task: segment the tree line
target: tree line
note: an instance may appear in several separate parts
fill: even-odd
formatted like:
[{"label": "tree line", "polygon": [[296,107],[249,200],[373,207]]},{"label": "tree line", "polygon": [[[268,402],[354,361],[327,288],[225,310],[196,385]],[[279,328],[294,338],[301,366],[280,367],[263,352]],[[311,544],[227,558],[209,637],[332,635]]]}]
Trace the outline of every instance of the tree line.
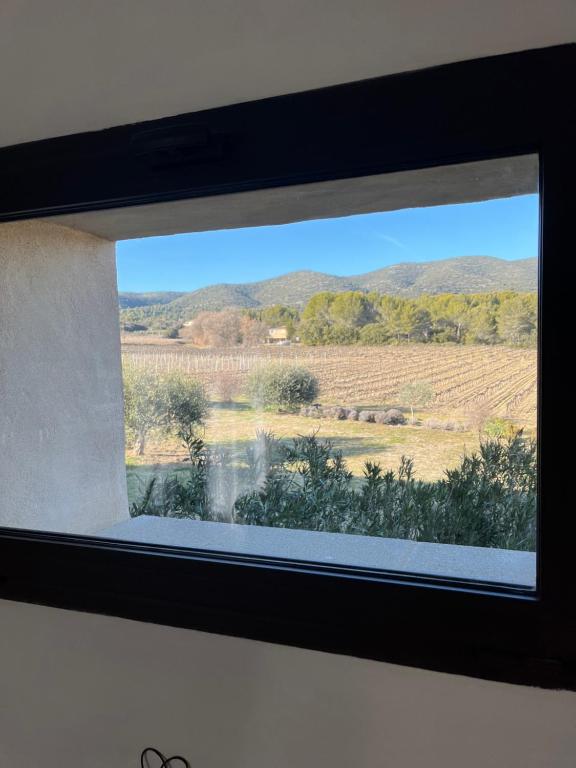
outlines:
[{"label": "tree line", "polygon": [[414,299],[355,291],[317,293],[310,299],[301,313],[289,307],[276,306],[262,310],[245,310],[250,317],[265,324],[286,326],[290,338],[296,338],[308,345],[357,344],[374,345],[407,342],[499,344],[503,343],[516,346],[535,346],[537,331],[537,294],[506,291],[493,293],[423,295]]},{"label": "tree line", "polygon": [[[270,328],[285,327],[289,339],[308,345],[347,345],[351,344],[378,345],[408,342],[472,344],[503,344],[525,347],[535,346],[537,335],[537,293],[507,291],[472,294],[426,294],[416,298],[405,298],[372,292],[348,291],[344,292],[320,292],[311,297],[302,310],[280,304],[260,309],[229,309],[199,312],[190,322],[167,325],[165,333],[174,337],[181,336],[201,346],[255,345],[264,341]],[[153,325],[141,325],[136,330],[153,330]]]}]

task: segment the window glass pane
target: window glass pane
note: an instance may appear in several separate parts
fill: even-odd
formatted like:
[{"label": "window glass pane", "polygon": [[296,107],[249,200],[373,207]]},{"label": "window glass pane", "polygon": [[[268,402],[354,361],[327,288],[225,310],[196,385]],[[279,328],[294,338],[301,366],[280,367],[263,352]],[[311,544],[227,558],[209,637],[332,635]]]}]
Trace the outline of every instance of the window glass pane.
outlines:
[{"label": "window glass pane", "polygon": [[[78,533],[145,542],[534,587],[536,569],[536,495],[538,223],[537,157],[528,156],[214,198],[75,215],[38,222],[2,225],[0,263],[10,284],[3,318],[13,330],[0,341],[2,367],[17,359],[17,333],[37,335],[37,366],[27,361],[18,375],[34,374],[21,392],[16,374],[8,375],[7,395],[33,421],[18,435],[16,410],[4,415],[3,443],[27,488],[14,489],[0,520],[3,525]],[[116,308],[112,316],[114,248],[116,253],[125,417],[123,434]]]}]

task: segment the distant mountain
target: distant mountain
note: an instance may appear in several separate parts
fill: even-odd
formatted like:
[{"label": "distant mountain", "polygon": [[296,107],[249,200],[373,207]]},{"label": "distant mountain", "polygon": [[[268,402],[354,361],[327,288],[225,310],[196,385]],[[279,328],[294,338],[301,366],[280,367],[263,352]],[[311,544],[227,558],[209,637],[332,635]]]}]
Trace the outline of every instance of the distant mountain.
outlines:
[{"label": "distant mountain", "polygon": [[165,305],[184,295],[184,292],[167,291],[169,292],[153,292],[145,293],[119,292],[119,305],[121,309],[140,307],[152,305]]},{"label": "distant mountain", "polygon": [[537,291],[537,259],[533,258],[511,261],[485,256],[468,256],[431,262],[398,264],[351,278],[360,289],[408,297],[414,297],[422,294],[457,293],[476,293],[507,290],[522,291]]},{"label": "distant mountain", "polygon": [[181,308],[187,312],[195,313],[199,310],[213,310],[231,307],[254,308],[279,304],[300,307],[304,305],[312,295],[321,291],[338,291],[353,290],[357,287],[352,278],[345,278],[312,271],[297,271],[263,281],[243,284],[221,284],[205,287],[184,295],[170,305]]},{"label": "distant mountain", "polygon": [[[522,291],[537,291],[537,267],[535,258],[511,261],[485,256],[466,256],[430,262],[398,264],[360,275],[341,277],[313,271],[296,271],[271,279],[246,284],[217,284],[183,294],[176,294],[174,300],[148,301],[149,297],[156,296],[166,297],[171,294],[120,294],[132,301],[138,301],[137,297],[146,298],[139,303],[125,304],[120,307],[140,307],[138,318],[162,317],[185,320],[204,310],[218,310],[226,308],[255,308],[281,304],[302,308],[312,295],[321,291],[338,292],[352,290],[371,291],[405,297],[415,297],[422,294],[457,293],[476,293],[507,290]],[[135,313],[126,314],[126,319],[134,319]]]}]

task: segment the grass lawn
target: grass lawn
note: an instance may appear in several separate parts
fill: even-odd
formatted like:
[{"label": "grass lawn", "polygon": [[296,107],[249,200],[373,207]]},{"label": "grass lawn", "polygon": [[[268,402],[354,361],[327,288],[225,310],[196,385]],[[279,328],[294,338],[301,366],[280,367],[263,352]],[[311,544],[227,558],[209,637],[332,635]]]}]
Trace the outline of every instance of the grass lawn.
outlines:
[{"label": "grass lawn", "polygon": [[[427,480],[436,480],[442,477],[445,469],[457,466],[464,452],[470,452],[478,447],[478,435],[475,431],[456,432],[425,428],[420,426],[391,426],[360,422],[309,418],[291,414],[261,413],[253,410],[246,402],[214,403],[206,428],[205,439],[210,446],[223,448],[231,457],[234,465],[241,469],[247,448],[253,440],[257,430],[271,431],[279,439],[288,440],[296,436],[317,432],[319,439],[330,439],[343,454],[350,470],[361,477],[364,463],[369,460],[378,462],[386,469],[397,469],[403,454],[414,459],[416,477]],[[127,456],[128,493],[131,501],[140,496],[146,480],[156,475],[185,470],[185,451],[175,439],[149,440],[145,456],[137,457],[129,450]],[[434,414],[415,414],[428,418]]]}]

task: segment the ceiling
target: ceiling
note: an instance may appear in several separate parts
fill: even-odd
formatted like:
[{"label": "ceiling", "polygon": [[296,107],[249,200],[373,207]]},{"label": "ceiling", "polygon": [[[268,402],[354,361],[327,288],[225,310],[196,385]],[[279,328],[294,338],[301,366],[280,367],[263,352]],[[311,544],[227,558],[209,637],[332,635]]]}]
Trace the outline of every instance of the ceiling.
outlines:
[{"label": "ceiling", "polygon": [[576,41],[576,0],[241,0],[168,0],[113,0],[2,0],[0,7],[0,146],[160,117],[476,57]]}]

